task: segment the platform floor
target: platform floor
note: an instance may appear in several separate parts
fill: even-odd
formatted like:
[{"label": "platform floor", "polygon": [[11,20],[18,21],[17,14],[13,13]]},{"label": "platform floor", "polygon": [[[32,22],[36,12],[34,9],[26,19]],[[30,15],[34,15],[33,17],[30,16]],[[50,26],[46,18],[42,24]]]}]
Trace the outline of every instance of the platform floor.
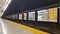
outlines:
[{"label": "platform floor", "polygon": [[34,34],[34,33],[25,29],[19,27],[14,24],[10,23],[11,22],[6,22],[6,20],[0,18],[0,34]]}]

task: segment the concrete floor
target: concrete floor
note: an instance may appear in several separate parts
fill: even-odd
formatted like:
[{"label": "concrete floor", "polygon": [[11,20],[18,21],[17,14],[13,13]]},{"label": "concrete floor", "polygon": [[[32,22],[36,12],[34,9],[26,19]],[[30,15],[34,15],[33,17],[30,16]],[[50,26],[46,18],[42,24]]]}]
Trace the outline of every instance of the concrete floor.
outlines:
[{"label": "concrete floor", "polygon": [[0,34],[34,34],[31,32],[26,30],[15,25],[5,21],[4,19],[0,19]]}]

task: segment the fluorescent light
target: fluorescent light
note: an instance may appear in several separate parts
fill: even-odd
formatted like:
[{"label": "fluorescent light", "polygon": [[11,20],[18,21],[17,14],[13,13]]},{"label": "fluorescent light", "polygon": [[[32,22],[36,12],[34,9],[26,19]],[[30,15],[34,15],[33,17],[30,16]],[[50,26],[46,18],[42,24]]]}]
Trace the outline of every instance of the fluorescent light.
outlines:
[{"label": "fluorescent light", "polygon": [[[8,0],[10,1],[6,0],[5,6],[3,7],[3,11],[2,16],[5,11],[12,0]],[[7,4],[7,2],[8,2],[8,3]]]},{"label": "fluorescent light", "polygon": [[4,7],[4,12],[12,0],[8,0],[10,1],[6,0],[6,5]]},{"label": "fluorescent light", "polygon": [[4,24],[2,20],[0,19],[3,31],[3,34],[7,34],[6,27],[5,29]]}]

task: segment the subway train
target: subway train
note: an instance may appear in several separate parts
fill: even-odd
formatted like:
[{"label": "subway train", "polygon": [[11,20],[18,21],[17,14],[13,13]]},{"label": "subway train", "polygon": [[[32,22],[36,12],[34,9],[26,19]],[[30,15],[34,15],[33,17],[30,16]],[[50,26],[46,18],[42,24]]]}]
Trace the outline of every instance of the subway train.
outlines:
[{"label": "subway train", "polygon": [[[7,19],[19,23],[19,24],[22,24],[30,27],[33,28],[51,33],[59,32],[60,31],[60,21],[59,20],[60,20],[60,14],[59,13],[60,13],[60,7],[59,7],[60,3],[57,0],[55,0],[56,2],[53,2],[54,0],[50,0],[48,1],[46,0],[46,3],[45,2],[43,3],[44,0],[41,2],[42,4],[39,4],[40,3],[40,0],[38,1],[38,0],[34,2],[33,0],[30,0],[30,3],[28,3],[28,1],[25,4],[23,2],[20,2],[20,0],[18,1],[18,0],[15,0],[15,1],[13,0],[15,3],[11,2],[12,4],[9,5],[10,7],[7,8],[5,15],[2,16],[2,18]],[[14,5],[16,3],[16,5]],[[26,2],[24,1],[24,2]],[[49,2],[51,2],[49,3]],[[20,3],[20,5],[19,4]],[[23,3],[21,4],[21,3]],[[25,5],[25,4],[27,4]],[[45,4],[47,4],[45,5]],[[40,5],[42,5],[40,6]],[[14,6],[12,7],[12,6]],[[52,2],[51,1],[52,1]],[[57,3],[58,2],[58,3]],[[31,3],[31,4],[30,4]],[[48,4],[47,3],[48,3]],[[21,5],[21,6],[20,6]],[[28,5],[29,5],[29,6]],[[17,6],[17,7],[16,7]],[[19,6],[20,6],[20,7]],[[11,8],[10,8],[11,7]],[[9,13],[10,12],[10,13]]]},{"label": "subway train", "polygon": [[60,8],[58,7],[54,7],[46,9],[43,9],[39,10],[41,9],[35,10],[30,10],[30,12],[19,13],[18,15],[18,13],[16,14],[11,15],[7,16],[6,15],[6,19],[19,23],[27,26],[41,30],[52,33],[56,31],[57,29],[57,31],[60,30],[58,26],[60,23],[58,21],[59,17],[58,19],[58,13]]}]

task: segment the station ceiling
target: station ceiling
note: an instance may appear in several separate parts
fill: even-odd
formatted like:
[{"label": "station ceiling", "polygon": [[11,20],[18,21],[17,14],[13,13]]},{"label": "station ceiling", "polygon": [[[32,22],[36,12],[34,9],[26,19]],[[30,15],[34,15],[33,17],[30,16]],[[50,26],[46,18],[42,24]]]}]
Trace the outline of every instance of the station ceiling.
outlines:
[{"label": "station ceiling", "polygon": [[29,10],[38,8],[47,7],[52,5],[56,5],[56,6],[60,4],[60,0],[12,0],[10,4],[3,15],[4,16],[10,15],[22,12],[26,10]]},{"label": "station ceiling", "polygon": [[2,11],[4,7],[6,0],[0,0],[0,18],[2,16],[3,12]]}]

